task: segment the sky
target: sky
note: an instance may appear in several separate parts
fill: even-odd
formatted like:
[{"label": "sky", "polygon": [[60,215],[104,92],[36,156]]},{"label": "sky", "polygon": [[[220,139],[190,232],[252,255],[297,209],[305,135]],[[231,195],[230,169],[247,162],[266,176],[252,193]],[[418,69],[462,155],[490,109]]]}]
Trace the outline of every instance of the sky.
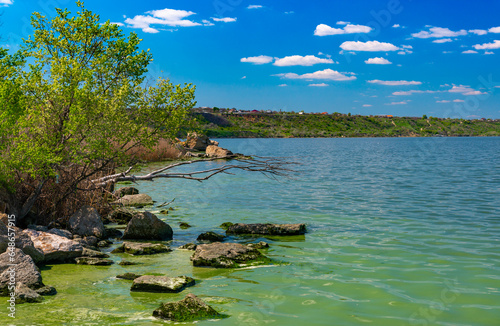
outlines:
[{"label": "sky", "polygon": [[[125,33],[136,32],[142,40],[141,48],[151,50],[154,60],[149,69],[150,76],[168,78],[175,84],[192,83],[196,85],[197,106],[224,107],[248,110],[271,110],[363,114],[361,115],[430,116],[441,118],[500,118],[500,1],[428,0],[353,0],[347,1],[255,0],[86,0],[86,8],[100,15],[101,20],[119,24]],[[1,46],[14,51],[34,31],[29,23],[31,14],[36,11],[50,17],[55,15],[55,8],[66,8],[76,13],[75,1],[70,0],[0,0]]]}]

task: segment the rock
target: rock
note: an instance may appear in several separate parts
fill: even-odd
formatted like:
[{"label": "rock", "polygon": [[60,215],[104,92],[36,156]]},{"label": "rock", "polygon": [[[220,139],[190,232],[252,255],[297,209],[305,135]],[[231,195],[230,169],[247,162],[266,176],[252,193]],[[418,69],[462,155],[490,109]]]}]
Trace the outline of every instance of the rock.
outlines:
[{"label": "rock", "polygon": [[184,288],[195,285],[195,281],[192,277],[182,276],[172,278],[165,276],[145,275],[135,279],[131,288],[131,291],[138,292],[145,292],[168,293],[176,293],[182,291]]},{"label": "rock", "polygon": [[[38,268],[31,257],[27,255],[20,249],[16,248],[12,250],[8,249],[7,252],[0,255],[0,295],[6,295],[10,292],[8,287],[21,283],[32,289],[40,288],[45,285],[42,282],[42,277]],[[15,263],[15,267],[9,265]]]},{"label": "rock", "polygon": [[269,263],[271,260],[263,255],[257,250],[238,243],[224,243],[214,242],[216,243],[198,245],[194,253],[190,258],[194,266],[203,266],[219,268],[234,268],[252,265],[257,265]]},{"label": "rock", "polygon": [[126,274],[121,274],[116,276],[116,278],[128,280],[134,280],[142,276],[142,275],[137,274],[133,273],[124,273]]},{"label": "rock", "polygon": [[193,294],[189,293],[183,300],[176,302],[163,303],[162,305],[153,312],[153,316],[159,318],[177,322],[185,322],[203,319],[214,318],[222,318],[226,316],[220,314],[215,310]]},{"label": "rock", "polygon": [[237,223],[228,227],[226,234],[252,234],[275,235],[279,236],[294,235],[300,235],[306,233],[306,228],[305,224],[269,224],[271,223],[263,224],[249,224]]},{"label": "rock", "polygon": [[36,230],[37,231],[48,232],[48,228],[47,226],[37,225],[36,225],[31,224],[27,226],[27,228]]},{"label": "rock", "polygon": [[50,296],[55,295],[57,294],[57,290],[52,286],[45,286],[35,290],[35,292],[39,294],[39,295],[46,296]]},{"label": "rock", "polygon": [[188,243],[186,244],[181,246],[177,249],[192,250],[196,250],[197,246],[196,244],[192,243]]},{"label": "rock", "polygon": [[111,257],[107,254],[99,251],[92,250],[87,248],[84,248],[82,254],[83,257],[103,258],[107,258]]},{"label": "rock", "polygon": [[119,264],[121,266],[127,266],[134,265],[138,265],[138,263],[132,262],[125,260],[121,260]]},{"label": "rock", "polygon": [[99,242],[99,239],[94,236],[86,236],[81,242],[84,247],[96,247],[98,242]]},{"label": "rock", "polygon": [[124,242],[121,246],[113,250],[112,253],[127,253],[133,255],[148,255],[173,251],[167,246],[162,244],[156,243],[157,244],[151,243],[144,243],[128,242]]},{"label": "rock", "polygon": [[116,197],[120,198],[126,195],[134,195],[139,194],[139,190],[133,187],[123,187],[117,190],[113,193]]},{"label": "rock", "polygon": [[91,265],[102,266],[106,266],[110,265],[114,263],[112,260],[108,259],[91,257],[79,257],[75,259],[77,265]]},{"label": "rock", "polygon": [[53,228],[49,230],[46,232],[54,234],[64,237],[65,237],[69,239],[73,239],[73,235],[70,231],[61,229]]},{"label": "rock", "polygon": [[0,221],[0,254],[6,251],[8,247],[10,241],[14,236],[14,241],[15,247],[20,249],[26,254],[30,256],[34,261],[36,263],[42,262],[44,258],[43,252],[35,247],[31,239],[28,235],[24,234],[20,228],[15,227],[11,227],[10,231],[2,221]]},{"label": "rock", "polygon": [[108,215],[108,219],[112,222],[119,224],[127,224],[132,218],[136,212],[130,209],[126,208],[117,208]]},{"label": "rock", "polygon": [[180,222],[179,225],[180,228],[182,229],[186,229],[192,227],[190,224],[184,222]]},{"label": "rock", "polygon": [[214,157],[223,158],[228,156],[232,156],[233,154],[232,152],[228,150],[217,146],[211,145],[209,145],[206,149],[206,153],[207,157]]},{"label": "rock", "polygon": [[102,240],[98,242],[97,245],[98,248],[104,248],[109,247],[112,243],[111,241],[107,240]]},{"label": "rock", "polygon": [[224,223],[223,223],[218,227],[222,228],[222,229],[227,231],[228,228],[234,224],[230,222],[226,222]]},{"label": "rock", "polygon": [[22,232],[29,235],[35,247],[43,252],[44,256],[43,263],[52,262],[64,262],[73,261],[73,259],[82,255],[83,250],[83,246],[79,243],[75,241],[50,233],[27,229]]},{"label": "rock", "polygon": [[15,301],[16,304],[29,303],[39,303],[43,301],[44,299],[42,296],[24,284],[19,282],[16,286],[15,291],[16,292]]},{"label": "rock", "polygon": [[111,203],[113,204],[117,204],[125,206],[133,206],[137,207],[140,206],[153,205],[154,202],[150,196],[146,194],[138,194],[134,195],[126,195],[124,196],[120,199],[114,202]]},{"label": "rock", "polygon": [[211,232],[206,232],[199,235],[197,239],[198,241],[215,242],[219,242],[224,240],[225,236],[209,231]]},{"label": "rock", "polygon": [[105,228],[105,237],[108,238],[113,238],[118,239],[122,237],[123,235],[123,234],[120,230],[113,228]]},{"label": "rock", "polygon": [[185,141],[185,146],[190,149],[201,151],[204,151],[210,143],[209,139],[206,135],[202,135],[195,132],[191,133],[188,133],[186,143]]},{"label": "rock", "polygon": [[101,217],[95,208],[87,206],[83,206],[71,216],[68,222],[71,231],[75,234],[77,234],[83,237],[86,236],[94,236],[101,239],[104,235],[104,225],[102,221]]},{"label": "rock", "polygon": [[128,224],[124,232],[123,239],[134,239],[157,240],[172,240],[173,232],[170,226],[156,217],[155,215],[149,212],[137,213]]},{"label": "rock", "polygon": [[269,244],[263,241],[258,242],[260,243],[255,243],[247,244],[247,247],[254,249],[262,249],[269,248]]}]

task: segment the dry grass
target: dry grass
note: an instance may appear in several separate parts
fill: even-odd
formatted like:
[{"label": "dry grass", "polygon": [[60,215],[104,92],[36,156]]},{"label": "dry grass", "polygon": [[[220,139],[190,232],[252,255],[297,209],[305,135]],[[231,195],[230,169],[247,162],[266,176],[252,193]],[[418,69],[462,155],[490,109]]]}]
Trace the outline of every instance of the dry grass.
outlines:
[{"label": "dry grass", "polygon": [[134,149],[130,152],[130,156],[140,161],[151,162],[173,159],[176,159],[183,155],[185,152],[180,146],[175,144],[171,141],[166,139],[161,139],[157,145],[151,150],[148,149],[142,146]]}]

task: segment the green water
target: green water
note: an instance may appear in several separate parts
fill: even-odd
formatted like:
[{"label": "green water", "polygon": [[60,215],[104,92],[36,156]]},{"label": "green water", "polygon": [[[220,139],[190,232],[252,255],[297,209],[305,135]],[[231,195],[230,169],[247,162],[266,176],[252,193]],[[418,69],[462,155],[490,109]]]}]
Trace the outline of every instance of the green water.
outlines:
[{"label": "green water", "polygon": [[[6,305],[0,305],[0,324],[25,325],[157,325],[169,323],[152,317],[152,312],[163,302],[180,300],[189,292],[196,294],[220,312],[230,315],[227,319],[199,321],[202,325],[500,325],[500,138],[432,139],[287,139],[221,140],[221,145],[237,152],[284,156],[302,163],[294,179],[277,182],[255,174],[220,175],[204,183],[176,180],[158,180],[137,185],[141,192],[150,194],[158,204],[175,199],[172,213],[158,216],[172,226],[174,233],[173,248],[195,240],[198,234],[210,230],[223,233],[218,227],[223,221],[244,222],[307,223],[309,232],[304,236],[278,238],[231,238],[227,240],[246,243],[264,240],[272,245],[262,253],[289,264],[246,269],[226,270],[193,267],[189,259],[192,252],[181,250],[151,256],[135,257],[124,254],[111,255],[118,263],[123,257],[140,265],[99,267],[68,265],[51,265],[42,269],[43,283],[57,287],[58,294],[39,304],[17,305],[17,317],[14,321],[7,317]],[[170,276],[187,275],[197,279],[197,285],[177,294],[130,293],[131,282],[114,278],[124,272],[165,274]],[[190,223],[194,227],[183,231],[177,226],[180,221]],[[210,163],[199,167],[214,166],[221,163]],[[151,164],[145,171],[160,166]]]}]

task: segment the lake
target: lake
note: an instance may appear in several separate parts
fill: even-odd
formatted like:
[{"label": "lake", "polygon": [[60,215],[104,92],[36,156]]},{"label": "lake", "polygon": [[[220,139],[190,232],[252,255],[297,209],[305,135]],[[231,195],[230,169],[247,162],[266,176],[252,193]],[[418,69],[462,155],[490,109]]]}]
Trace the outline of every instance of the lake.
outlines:
[{"label": "lake", "polygon": [[[200,233],[208,231],[223,232],[218,226],[224,222],[306,223],[308,230],[305,236],[261,238],[232,237],[227,240],[245,243],[263,240],[271,244],[263,253],[286,264],[248,269],[223,270],[193,267],[189,259],[191,251],[175,250],[171,253],[139,257],[123,254],[111,256],[118,263],[123,257],[141,265],[100,267],[68,265],[49,265],[42,270],[44,283],[56,287],[59,293],[54,297],[46,297],[45,303],[17,305],[17,320],[7,319],[6,304],[1,305],[0,324],[31,325],[159,325],[166,323],[151,317],[152,311],[163,302],[180,300],[190,291],[230,318],[216,321],[200,321],[201,325],[499,325],[500,315],[500,138],[363,138],[359,139],[219,139],[220,145],[235,152],[265,156],[280,156],[299,163],[291,179],[271,180],[260,174],[238,171],[233,175],[218,175],[203,183],[185,180],[161,180],[140,183],[137,189],[152,196],[158,204],[175,199],[172,205],[175,210],[166,215],[159,214],[159,208],[149,208],[174,229],[173,248],[195,240]],[[166,274],[170,276],[187,275],[197,279],[197,285],[177,294],[130,293],[130,281],[118,280],[114,276],[125,272]],[[224,162],[210,162],[184,168],[184,170],[218,166]],[[184,231],[179,228],[179,222],[186,222],[194,226]],[[143,170],[149,171],[162,165],[152,164]]]}]

